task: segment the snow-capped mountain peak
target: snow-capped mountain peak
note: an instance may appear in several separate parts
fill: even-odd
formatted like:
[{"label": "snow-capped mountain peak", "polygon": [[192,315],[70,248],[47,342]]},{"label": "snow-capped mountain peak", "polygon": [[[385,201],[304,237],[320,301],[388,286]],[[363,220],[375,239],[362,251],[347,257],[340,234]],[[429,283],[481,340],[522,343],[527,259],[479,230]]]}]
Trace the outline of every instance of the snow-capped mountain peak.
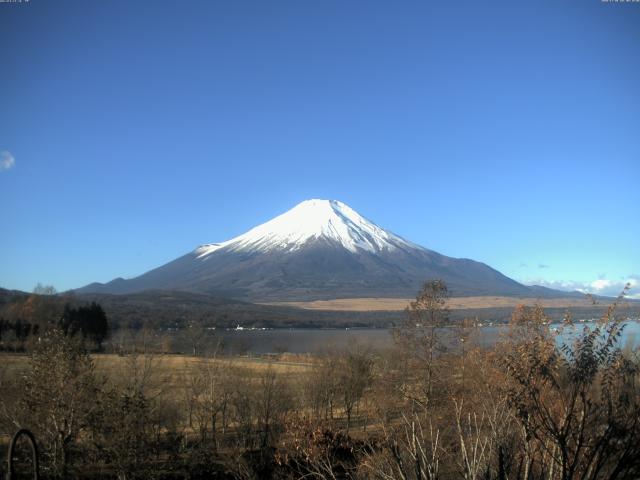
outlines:
[{"label": "snow-capped mountain peak", "polygon": [[302,202],[290,210],[226,242],[204,245],[174,260],[131,279],[118,279],[106,284],[91,284],[77,291],[85,293],[106,293],[115,294],[159,290],[168,291],[179,290],[223,296],[254,301],[281,301],[381,297],[408,298],[415,294],[427,279],[443,279],[455,295],[467,296],[486,295],[531,295],[531,289],[512,280],[486,265],[472,260],[448,257],[409,242],[371,222],[342,202],[315,199]]},{"label": "snow-capped mountain peak", "polygon": [[264,251],[279,250],[294,251],[299,249],[310,241],[323,239],[340,245],[351,252],[362,250],[374,253],[386,250],[392,251],[403,247],[421,248],[382,228],[363,217],[347,205],[337,200],[312,199],[301,202],[290,210],[258,226],[239,236],[225,242],[203,245],[194,251],[200,259],[220,249],[231,251]]}]

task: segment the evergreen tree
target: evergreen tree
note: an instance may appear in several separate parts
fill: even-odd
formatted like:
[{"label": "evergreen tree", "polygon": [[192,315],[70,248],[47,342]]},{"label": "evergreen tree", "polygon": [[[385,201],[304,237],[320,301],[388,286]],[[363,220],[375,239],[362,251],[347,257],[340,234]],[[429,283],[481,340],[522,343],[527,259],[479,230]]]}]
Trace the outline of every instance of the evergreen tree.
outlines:
[{"label": "evergreen tree", "polygon": [[106,314],[100,305],[93,301],[89,306],[81,306],[73,309],[69,304],[65,305],[64,312],[60,321],[59,325],[64,334],[68,336],[73,337],[79,333],[83,339],[87,339],[95,343],[98,349],[102,350],[102,344],[107,337],[109,332],[109,326]]}]

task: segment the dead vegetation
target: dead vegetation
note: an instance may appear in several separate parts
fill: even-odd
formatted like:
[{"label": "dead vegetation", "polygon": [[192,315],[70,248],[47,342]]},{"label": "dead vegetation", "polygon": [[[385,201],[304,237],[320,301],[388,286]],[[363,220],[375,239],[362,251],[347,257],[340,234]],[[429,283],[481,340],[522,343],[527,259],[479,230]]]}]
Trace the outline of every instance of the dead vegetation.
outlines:
[{"label": "dead vegetation", "polygon": [[[470,297],[450,297],[447,301],[448,307],[453,310],[464,309],[513,308],[521,304],[530,305],[539,305],[546,308],[558,308],[589,307],[593,305],[589,299],[581,297],[571,298],[526,298],[491,296],[472,296]],[[264,304],[296,307],[311,310],[346,311],[402,311],[411,303],[412,299],[402,298],[345,298],[343,299],[285,302],[275,302]]]},{"label": "dead vegetation", "polygon": [[396,328],[394,348],[376,352],[360,345],[314,357],[285,355],[256,359],[224,356],[216,344],[198,344],[195,357],[144,352],[145,340],[118,355],[88,354],[77,340],[51,328],[27,355],[2,355],[0,366],[0,427],[5,436],[22,427],[34,431],[42,451],[42,474],[48,478],[133,478],[420,479],[631,479],[640,477],[640,415],[639,364],[636,352],[617,343],[624,325],[614,303],[594,329],[574,325],[569,315],[561,328],[574,331],[574,344],[560,345],[542,307],[516,307],[507,333],[493,350],[482,350],[475,341],[478,332],[473,322],[460,322],[453,333],[462,348],[453,349],[441,339],[438,327],[449,321],[447,288],[440,282],[429,282],[408,308],[404,322]]}]

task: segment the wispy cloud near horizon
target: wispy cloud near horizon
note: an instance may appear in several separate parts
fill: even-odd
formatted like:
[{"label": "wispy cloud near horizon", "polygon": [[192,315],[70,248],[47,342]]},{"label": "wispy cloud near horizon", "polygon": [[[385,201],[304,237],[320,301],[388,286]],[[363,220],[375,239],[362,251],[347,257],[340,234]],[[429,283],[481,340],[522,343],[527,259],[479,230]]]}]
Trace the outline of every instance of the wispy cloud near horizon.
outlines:
[{"label": "wispy cloud near horizon", "polygon": [[537,285],[564,291],[576,291],[598,295],[614,297],[618,296],[623,290],[628,283],[631,288],[627,298],[640,299],[640,274],[631,274],[626,277],[615,280],[607,279],[601,274],[598,279],[591,281],[581,281],[565,280],[557,281],[559,280],[550,281],[542,279],[527,279],[522,282],[528,285]]},{"label": "wispy cloud near horizon", "polygon": [[0,172],[6,171],[12,169],[15,165],[15,159],[13,155],[8,151],[2,151],[0,154]]}]

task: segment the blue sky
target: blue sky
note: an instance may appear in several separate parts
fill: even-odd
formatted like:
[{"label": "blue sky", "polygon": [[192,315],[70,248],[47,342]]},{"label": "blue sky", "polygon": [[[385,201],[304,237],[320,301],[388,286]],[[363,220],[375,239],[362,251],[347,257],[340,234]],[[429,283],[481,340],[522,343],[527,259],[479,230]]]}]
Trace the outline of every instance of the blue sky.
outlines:
[{"label": "blue sky", "polygon": [[480,260],[521,281],[614,293],[627,278],[640,285],[640,54],[640,4],[604,3],[598,0],[556,1],[357,2],[331,1],[114,1],[105,2],[33,0],[21,3],[0,3],[0,287],[30,290],[39,281],[63,290],[120,276],[132,277],[189,251],[201,243],[226,240],[310,197],[340,199],[385,228],[443,254]]}]

